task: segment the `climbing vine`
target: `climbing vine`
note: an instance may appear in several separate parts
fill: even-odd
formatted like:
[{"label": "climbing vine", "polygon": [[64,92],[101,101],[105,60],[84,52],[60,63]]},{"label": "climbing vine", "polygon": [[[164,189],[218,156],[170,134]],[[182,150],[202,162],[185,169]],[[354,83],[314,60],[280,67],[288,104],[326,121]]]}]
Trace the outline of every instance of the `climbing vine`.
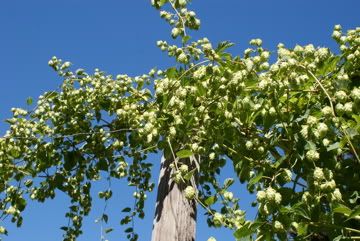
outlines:
[{"label": "climbing vine", "polygon": [[[0,215],[2,219],[8,218],[19,227],[22,223],[22,214],[29,200],[43,202],[50,198],[55,198],[57,190],[67,193],[71,200],[67,214],[70,223],[63,227],[65,241],[75,240],[81,233],[83,217],[90,213],[93,198],[90,193],[92,183],[104,178],[108,180],[109,186],[97,195],[106,202],[112,197],[111,180],[124,179],[134,188],[134,207],[124,207],[121,224],[130,226],[125,230],[130,241],[139,239],[133,224],[134,217],[143,218],[146,194],[154,189],[152,164],[147,159],[148,154],[159,151],[175,161],[171,165],[175,182],[186,184],[185,197],[196,200],[204,209],[210,226],[232,228],[236,239],[246,238],[257,240],[289,239],[304,240],[323,235],[335,240],[360,238],[360,202],[359,198],[360,142],[359,134],[360,128],[360,28],[343,32],[340,25],[335,25],[332,37],[340,46],[336,53],[327,48],[310,45],[289,48],[279,43],[274,61],[270,61],[270,51],[262,47],[262,39],[253,39],[242,55],[234,56],[227,52],[232,43],[222,42],[215,46],[206,38],[192,41],[187,32],[200,28],[200,22],[195,12],[187,9],[188,0],[152,0],[152,5],[160,10],[160,16],[172,26],[171,37],[182,42],[177,46],[164,41],[157,42],[158,47],[176,60],[178,64],[165,70],[152,69],[146,74],[135,77],[124,75],[111,76],[97,69],[91,75],[82,69],[72,70],[72,64],[53,57],[48,64],[64,80],[57,90],[44,93],[36,103],[28,99],[29,109],[12,108],[13,117],[7,120],[10,126],[8,131],[0,140]],[[240,182],[247,184],[248,191],[257,195],[253,204],[258,210],[255,220],[246,220],[245,213],[238,204],[238,197],[227,189],[236,181],[228,177],[223,184],[217,181],[222,169],[227,162],[232,164]],[[106,205],[98,222],[107,223]],[[7,234],[6,228],[0,225],[0,234]],[[111,232],[107,228],[101,233]]]}]

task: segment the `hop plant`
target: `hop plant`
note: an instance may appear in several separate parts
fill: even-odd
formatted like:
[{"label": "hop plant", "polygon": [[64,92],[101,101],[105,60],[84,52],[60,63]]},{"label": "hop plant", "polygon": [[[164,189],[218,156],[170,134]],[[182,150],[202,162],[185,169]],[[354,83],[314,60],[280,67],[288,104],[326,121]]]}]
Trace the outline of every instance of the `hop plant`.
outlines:
[{"label": "hop plant", "polygon": [[320,157],[319,153],[315,150],[310,150],[306,152],[306,158],[310,161],[317,161]]},{"label": "hop plant", "polygon": [[224,196],[225,199],[229,201],[232,201],[233,197],[233,193],[228,191],[225,191]]},{"label": "hop plant", "polygon": [[340,202],[342,199],[342,195],[339,189],[337,188],[333,191],[332,195],[332,199],[335,201],[336,201]]},{"label": "hop plant", "polygon": [[213,222],[215,227],[219,227],[223,226],[224,218],[225,217],[221,214],[217,212],[216,212],[213,217]]},{"label": "hop plant", "polygon": [[209,237],[207,241],[218,241],[213,237]]},{"label": "hop plant", "polygon": [[195,189],[191,186],[187,186],[184,191],[184,194],[187,199],[191,200],[195,198],[196,197],[196,193]]},{"label": "hop plant", "polygon": [[324,173],[322,168],[316,167],[314,171],[313,176],[316,181],[322,181],[325,177]]},{"label": "hop plant", "polygon": [[179,58],[177,58],[180,63],[182,63],[186,64],[188,62],[188,58],[186,54],[183,52],[177,57]]},{"label": "hop plant", "polygon": [[279,232],[283,231],[284,229],[284,228],[281,222],[280,222],[276,220],[274,223],[274,229]]},{"label": "hop plant", "polygon": [[257,194],[257,200],[260,202],[264,202],[262,201],[266,200],[266,192],[264,191],[258,191]]},{"label": "hop plant", "polygon": [[245,144],[246,149],[251,150],[253,146],[253,142],[251,141],[247,141]]},{"label": "hop plant", "polygon": [[[80,69],[72,73],[71,63],[54,57],[48,63],[64,80],[58,92],[50,92],[41,96],[34,111],[13,108],[13,117],[8,120],[10,127],[0,142],[1,177],[0,188],[5,193],[0,206],[5,214],[12,215],[12,221],[19,225],[24,204],[23,194],[29,194],[31,199],[42,201],[55,196],[55,189],[63,190],[71,197],[72,207],[67,215],[74,225],[67,234],[72,241],[80,232],[81,220],[91,209],[90,182],[101,179],[104,172],[112,178],[126,177],[129,185],[136,186],[134,211],[122,220],[123,224],[131,223],[136,216],[142,217],[146,193],[153,190],[151,163],[146,163],[146,157],[153,152],[168,152],[168,139],[173,150],[184,147],[188,149],[185,156],[197,170],[194,176],[200,191],[193,186],[187,186],[182,193],[189,200],[199,201],[206,196],[211,196],[204,205],[223,205],[220,213],[215,213],[209,223],[215,226],[237,229],[236,234],[244,232],[252,238],[286,239],[285,227],[294,226],[299,240],[311,237],[318,227],[313,225],[320,217],[323,227],[340,227],[330,231],[337,235],[354,235],[356,221],[351,216],[357,209],[355,197],[359,175],[355,173],[358,162],[359,137],[358,133],[360,90],[357,84],[360,60],[360,28],[343,33],[341,26],[335,26],[333,35],[342,53],[336,54],[324,47],[318,48],[311,44],[289,48],[282,44],[278,45],[278,59],[270,60],[270,52],[263,48],[261,39],[250,40],[251,47],[244,51],[244,56],[232,56],[226,50],[232,43],[220,42],[217,47],[206,38],[194,41],[187,36],[187,29],[197,29],[200,23],[195,13],[185,8],[189,0],[152,0],[152,5],[161,10],[159,15],[170,25],[172,38],[182,37],[181,46],[171,45],[164,41],[158,41],[157,46],[180,64],[165,70],[151,70],[146,74],[135,77],[120,74],[114,78],[97,69],[91,75]],[[228,189],[234,180],[228,179],[220,186],[217,177],[226,162],[231,162],[241,182],[248,183],[249,192],[257,191],[258,214],[254,221],[245,221],[245,216],[239,209],[238,199]],[[174,161],[170,167],[172,180],[181,186],[186,185],[189,167],[183,163],[177,170]],[[27,182],[27,178],[48,174],[42,182]],[[99,192],[99,198],[111,199],[111,191]],[[6,233],[6,229],[0,226],[0,233]],[[185,158],[178,155],[179,163]],[[214,200],[223,194],[224,199]],[[129,237],[137,239],[133,232]],[[294,181],[289,189],[293,175]]]},{"label": "hop plant", "polygon": [[189,167],[188,169],[188,165],[184,164],[182,164],[179,168],[180,172],[183,174],[184,174],[188,173]]},{"label": "hop plant", "polygon": [[284,169],[283,171],[283,175],[282,175],[284,179],[285,182],[290,182],[292,179],[292,174],[291,170],[287,169]]}]

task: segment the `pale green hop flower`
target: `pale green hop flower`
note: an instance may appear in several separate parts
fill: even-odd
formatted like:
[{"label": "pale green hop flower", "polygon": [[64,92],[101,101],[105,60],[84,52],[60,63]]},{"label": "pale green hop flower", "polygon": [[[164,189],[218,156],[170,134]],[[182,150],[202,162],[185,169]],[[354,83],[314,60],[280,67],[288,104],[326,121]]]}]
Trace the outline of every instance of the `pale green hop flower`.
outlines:
[{"label": "pale green hop flower", "polygon": [[322,168],[316,167],[314,170],[313,175],[314,179],[318,181],[320,181],[324,179],[325,177],[324,173]]},{"label": "pale green hop flower", "polygon": [[212,153],[209,154],[209,158],[210,160],[214,160],[216,155],[213,151]]},{"label": "pale green hop flower", "polygon": [[275,195],[275,197],[274,202],[279,205],[281,203],[282,199],[282,197],[280,193],[276,192]]},{"label": "pale green hop flower", "polygon": [[329,106],[325,106],[325,107],[321,109],[323,110],[321,110],[323,115],[325,116],[329,116],[332,115],[332,108]]},{"label": "pale green hop flower", "polygon": [[348,97],[345,91],[339,90],[341,91],[337,91],[335,94],[335,98],[339,101],[341,102],[346,101]]},{"label": "pale green hop flower", "polygon": [[354,88],[351,92],[351,96],[354,100],[359,101],[360,99],[360,88]]},{"label": "pale green hop flower", "polygon": [[247,141],[245,144],[246,149],[251,150],[253,146],[253,143],[251,141]]},{"label": "pale green hop flower", "polygon": [[353,103],[352,102],[348,102],[346,103],[345,103],[344,107],[344,111],[349,114],[351,114],[353,110]]},{"label": "pale green hop flower", "polygon": [[187,3],[187,1],[185,0],[178,0],[178,2],[180,6],[181,7],[185,7]]},{"label": "pale green hop flower", "polygon": [[274,229],[277,231],[283,231],[284,228],[281,222],[277,221],[275,221],[274,225]]},{"label": "pale green hop flower", "polygon": [[185,197],[190,200],[194,199],[196,195],[196,193],[195,189],[191,186],[187,186],[184,191]]},{"label": "pale green hop flower", "polygon": [[325,147],[329,146],[330,142],[330,140],[326,138],[325,137],[322,141],[322,142]]},{"label": "pale green hop flower", "polygon": [[290,182],[292,179],[292,172],[288,169],[284,169],[285,176],[285,180],[286,182]]},{"label": "pale green hop flower", "polygon": [[342,195],[339,189],[337,187],[332,194],[333,199],[336,201],[341,201],[342,199]]},{"label": "pale green hop flower", "polygon": [[233,199],[233,193],[228,191],[227,190],[224,194],[224,198],[230,201]]},{"label": "pale green hop flower", "polygon": [[319,133],[321,136],[325,135],[328,130],[328,126],[324,123],[319,123],[317,129]]},{"label": "pale green hop flower", "polygon": [[318,152],[315,150],[309,150],[306,154],[306,158],[311,161],[316,161],[318,160],[320,156]]},{"label": "pale green hop flower", "polygon": [[179,168],[179,169],[182,174],[186,174],[188,171],[188,165],[184,164],[182,164]]},{"label": "pale green hop flower", "polygon": [[187,63],[188,61],[187,55],[183,52],[177,57],[179,58],[177,58],[180,63]]},{"label": "pale green hop flower", "polygon": [[311,198],[311,194],[310,193],[306,191],[306,192],[303,193],[302,197],[302,201],[306,203],[307,202],[309,202]]},{"label": "pale green hop flower", "polygon": [[216,212],[213,217],[214,226],[217,227],[221,227],[223,223],[224,219],[224,216],[221,214],[217,212]]},{"label": "pale green hop flower", "polygon": [[264,191],[258,191],[257,194],[257,200],[260,202],[264,201],[266,198],[266,192]]},{"label": "pale green hop flower", "polygon": [[307,119],[307,124],[312,125],[318,124],[317,123],[318,121],[316,117],[312,116],[309,116]]}]

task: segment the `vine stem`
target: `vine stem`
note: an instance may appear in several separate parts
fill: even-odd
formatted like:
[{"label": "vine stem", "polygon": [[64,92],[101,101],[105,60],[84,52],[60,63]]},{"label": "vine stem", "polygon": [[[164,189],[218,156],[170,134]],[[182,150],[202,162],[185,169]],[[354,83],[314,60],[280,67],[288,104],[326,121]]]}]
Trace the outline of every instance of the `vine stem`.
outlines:
[{"label": "vine stem", "polygon": [[[195,200],[197,202],[206,210],[212,215],[214,216],[214,213],[210,210],[208,206],[206,206],[196,195]],[[178,172],[179,170],[179,169],[177,165],[177,161],[175,160],[177,160],[170,141],[168,137],[167,139],[168,143],[174,159],[175,161],[175,166],[177,170]],[[181,179],[185,184],[186,182],[181,175]],[[195,186],[194,189],[197,189]]]},{"label": "vine stem", "polygon": [[[297,65],[302,68],[310,74],[315,80],[321,88],[327,97],[329,101],[332,111],[333,116],[336,117],[335,110],[333,105],[332,100],[329,94],[325,88],[322,84],[320,80],[315,76],[315,74],[304,66],[302,65]],[[360,158],[355,148],[352,143],[350,138],[347,133],[346,130],[341,127],[340,128],[345,136],[350,147],[356,158],[358,162],[359,164],[360,162]]]},{"label": "vine stem", "polygon": [[[174,152],[169,138],[167,138],[167,141],[168,143],[173,157],[175,165],[177,171],[179,171],[179,169],[177,163],[177,159]],[[185,181],[181,176],[182,181],[186,182]]]},{"label": "vine stem", "polygon": [[168,2],[172,5],[171,6],[175,12],[179,19],[179,20],[181,23],[183,30],[184,36],[187,36],[186,31],[185,20],[184,22],[183,18],[176,8],[173,2],[171,0]]},{"label": "vine stem", "polygon": [[333,116],[336,117],[335,112],[334,106],[333,105],[332,100],[329,94],[325,88],[322,84],[320,80],[314,75],[314,73],[304,66],[302,65],[298,65],[310,74],[315,80],[319,85],[327,97],[329,101],[332,111]]},{"label": "vine stem", "polygon": [[212,210],[202,202],[201,201],[198,197],[195,197],[196,202],[197,202],[206,210],[213,216],[214,216],[214,214]]},{"label": "vine stem", "polygon": [[204,60],[200,62],[196,64],[195,64],[191,67],[185,71],[184,72],[178,79],[181,80],[182,78],[183,77],[190,71],[196,67],[205,63],[207,63],[211,61],[212,60]]}]

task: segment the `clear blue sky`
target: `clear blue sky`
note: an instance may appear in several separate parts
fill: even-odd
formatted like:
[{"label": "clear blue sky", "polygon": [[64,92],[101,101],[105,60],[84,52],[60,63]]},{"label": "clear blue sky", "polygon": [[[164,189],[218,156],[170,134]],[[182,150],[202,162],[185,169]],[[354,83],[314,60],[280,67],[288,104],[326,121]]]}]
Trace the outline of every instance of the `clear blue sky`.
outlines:
[{"label": "clear blue sky", "polygon": [[[90,72],[95,68],[99,68],[111,74],[125,73],[132,75],[146,73],[153,67],[165,68],[171,65],[170,59],[155,46],[156,40],[169,40],[169,28],[158,16],[158,12],[150,6],[150,0],[106,0],[102,1],[88,0],[64,0],[60,1],[38,0],[15,0],[11,1],[1,0],[0,5],[0,110],[0,136],[4,133],[8,126],[2,121],[10,116],[10,107],[24,107],[26,98],[30,96],[35,98],[45,91],[55,89],[61,81],[47,65],[48,60],[54,55],[72,62],[75,68],[85,68]],[[237,44],[231,50],[234,54],[243,52],[251,38],[263,38],[265,48],[275,51],[277,43],[281,42],[290,47],[295,45],[312,43],[318,46],[327,46],[335,49],[335,44],[330,37],[334,24],[341,24],[346,30],[360,25],[360,0],[301,0],[296,1],[282,0],[267,1],[235,0],[193,0],[191,7],[197,12],[202,22],[201,30],[192,36],[196,38],[207,36],[214,43],[224,40],[229,40]],[[66,198],[59,193],[58,199],[44,204],[30,203],[25,213],[25,219],[22,229],[10,228],[11,234],[5,241],[38,241],[61,240],[61,232],[59,227],[66,224],[64,216],[68,203]],[[119,221],[121,217],[120,209],[127,203],[131,203],[132,190],[120,183],[114,185],[117,190],[109,206],[110,220],[117,231],[107,236],[110,241],[126,240],[120,231]],[[85,241],[100,240],[100,226],[93,222],[101,212],[103,206],[102,202],[95,202],[93,211],[84,224],[84,235],[78,240]],[[206,240],[211,234],[219,240],[232,240],[231,232],[217,229],[208,229],[202,217],[203,212],[200,208],[198,217],[199,221],[197,236],[198,241]],[[141,241],[150,240],[152,218],[154,211],[155,195],[149,195],[146,220],[136,223]],[[246,208],[250,199],[237,184],[234,191],[241,198],[241,202]],[[159,163],[159,156],[151,156],[153,163]],[[224,172],[224,177],[233,175],[229,169]],[[155,174],[159,168],[155,164]],[[101,189],[101,184],[95,188]]]}]

